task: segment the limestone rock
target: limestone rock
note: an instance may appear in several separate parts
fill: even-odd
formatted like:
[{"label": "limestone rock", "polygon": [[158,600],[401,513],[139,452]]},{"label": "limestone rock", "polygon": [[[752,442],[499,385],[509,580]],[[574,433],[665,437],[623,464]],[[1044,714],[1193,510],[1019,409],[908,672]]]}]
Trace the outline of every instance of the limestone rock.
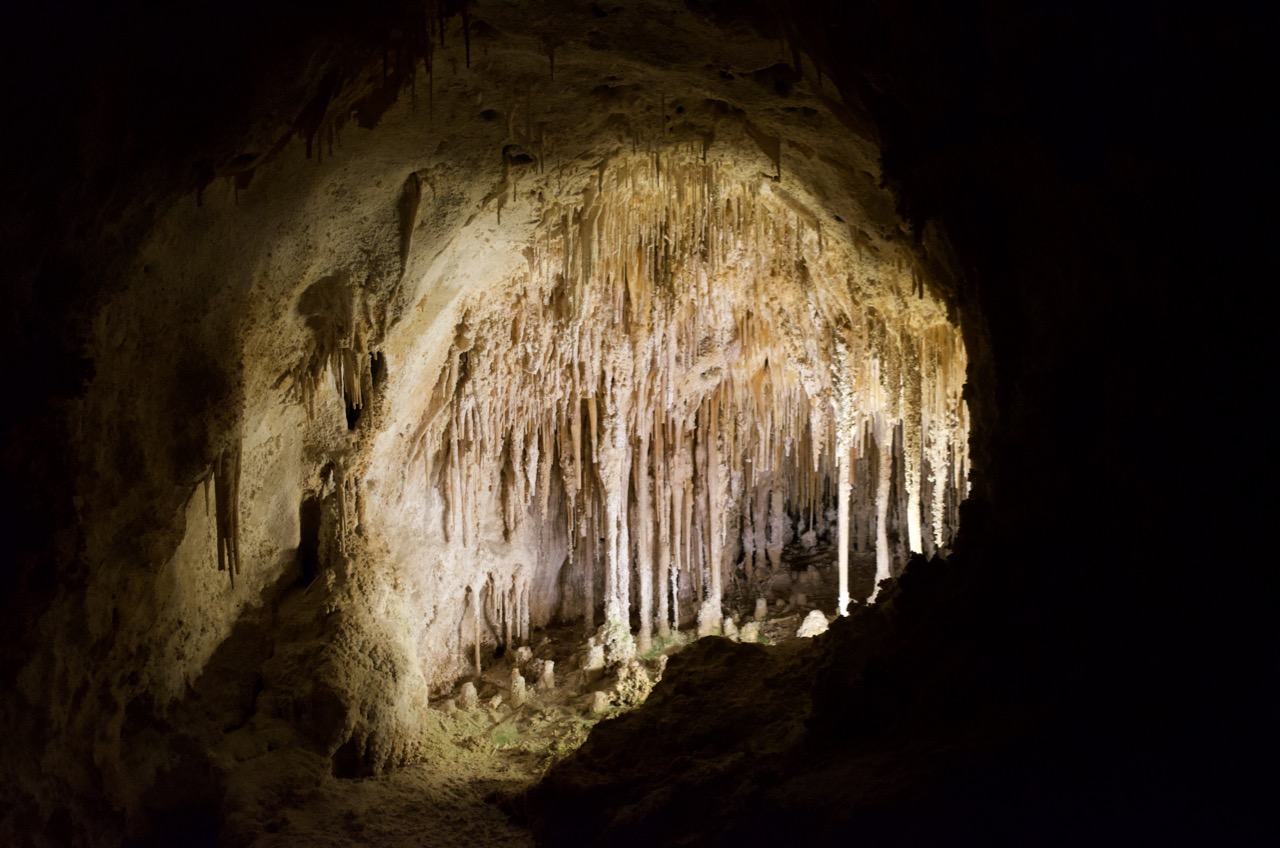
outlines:
[{"label": "limestone rock", "polygon": [[797,636],[801,638],[810,638],[826,632],[829,625],[828,618],[819,610],[815,609],[810,612],[803,621],[797,632]]},{"label": "limestone rock", "polygon": [[698,613],[697,636],[701,638],[712,635],[720,635],[722,624],[720,609],[712,600],[708,599],[703,604]]},{"label": "limestone rock", "polygon": [[633,659],[619,667],[617,684],[614,695],[614,703],[621,707],[628,708],[637,706],[645,701],[652,690],[654,683],[644,667],[638,660]]},{"label": "limestone rock", "polygon": [[477,707],[479,702],[478,693],[475,684],[468,680],[462,687],[459,697],[459,706],[464,709],[473,709]]},{"label": "limestone rock", "polygon": [[555,690],[555,675],[554,671],[555,663],[551,660],[545,660],[544,659],[536,686],[539,691],[548,692]]},{"label": "limestone rock", "polygon": [[527,699],[527,691],[525,678],[520,673],[518,668],[513,668],[511,674],[510,690],[512,707],[518,708],[524,705]]},{"label": "limestone rock", "polygon": [[735,642],[739,641],[739,632],[736,624],[731,617],[727,616],[723,619],[722,627],[724,636]]}]

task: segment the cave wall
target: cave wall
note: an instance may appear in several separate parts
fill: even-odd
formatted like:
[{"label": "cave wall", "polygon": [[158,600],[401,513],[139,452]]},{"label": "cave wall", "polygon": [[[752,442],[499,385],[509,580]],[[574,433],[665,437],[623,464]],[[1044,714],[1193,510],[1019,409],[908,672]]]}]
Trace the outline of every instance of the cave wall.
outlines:
[{"label": "cave wall", "polygon": [[[875,162],[859,163],[872,177],[834,189],[888,220],[894,197],[926,248],[932,284],[959,306],[967,345],[978,496],[967,518],[970,566],[996,636],[1032,647],[1007,659],[1056,718],[1091,716],[1077,735],[1115,741],[1149,722],[1152,736],[1189,739],[1188,757],[1207,774],[1253,725],[1248,681],[1259,669],[1261,574],[1239,528],[1264,526],[1260,476],[1239,443],[1259,381],[1261,313],[1240,302],[1274,264],[1259,209],[1268,180],[1266,115],[1247,80],[1267,77],[1259,43],[1275,24],[1188,5],[1050,10],[1035,4],[809,4],[793,9],[692,4],[732,32],[756,27],[839,88],[842,120],[884,150],[884,193]],[[46,767],[44,779],[15,768],[24,801],[7,826],[45,827],[48,810],[72,797],[79,816],[117,822],[120,808],[146,813],[145,789],[177,755],[121,753],[120,740],[155,721],[149,699],[177,698],[248,610],[297,578],[303,500],[324,502],[322,524],[336,520],[336,480],[281,433],[308,426],[304,407],[275,384],[314,340],[297,303],[321,279],[395,290],[403,274],[400,179],[430,165],[429,150],[386,150],[396,126],[433,109],[421,79],[413,102],[391,96],[405,83],[402,64],[367,75],[368,56],[412,55],[416,48],[389,39],[399,8],[313,14],[284,5],[210,8],[197,26],[144,13],[50,9],[35,15],[6,55],[5,96],[35,118],[5,160],[4,257],[11,274],[3,327],[8,361],[23,362],[5,399],[4,476],[22,503],[5,514],[5,656],[4,726],[22,741],[9,754]],[[233,591],[216,565],[203,489],[209,468],[241,438],[242,511],[262,516],[240,547],[248,562]],[[411,166],[376,186],[355,170],[326,169],[330,132],[346,162],[386,155]],[[320,450],[343,449],[346,410],[328,386],[316,393]],[[448,212],[414,236],[416,273],[448,279],[449,256],[431,257],[430,236],[447,228]],[[402,594],[355,580],[362,606],[410,622]],[[337,749],[370,717],[360,707],[314,731],[319,746]],[[697,51],[660,33],[630,49],[665,62]],[[1144,735],[1146,757],[1125,775],[1147,779],[1172,757]],[[419,338],[453,333],[453,321],[408,317],[401,324]],[[456,207],[479,204],[490,187],[458,179]],[[341,129],[313,119],[333,98],[352,119]],[[1213,574],[1230,574],[1231,620],[1214,599]],[[418,669],[435,633],[390,662]],[[432,363],[389,356],[395,375],[428,373]],[[434,289],[426,314],[448,313],[451,293]],[[363,123],[380,119],[377,148],[362,149]],[[526,59],[531,74],[550,73],[541,44]],[[297,667],[268,670],[292,682],[311,660],[301,647]],[[367,220],[324,217],[346,207],[375,210]],[[126,57],[97,32],[103,28],[120,43],[145,45]],[[287,215],[264,208],[273,196],[293,198]],[[1108,703],[1119,703],[1126,722],[1107,725]],[[755,86],[787,86],[776,72]],[[414,305],[409,292],[382,301]],[[354,645],[382,642],[366,631]]]}]

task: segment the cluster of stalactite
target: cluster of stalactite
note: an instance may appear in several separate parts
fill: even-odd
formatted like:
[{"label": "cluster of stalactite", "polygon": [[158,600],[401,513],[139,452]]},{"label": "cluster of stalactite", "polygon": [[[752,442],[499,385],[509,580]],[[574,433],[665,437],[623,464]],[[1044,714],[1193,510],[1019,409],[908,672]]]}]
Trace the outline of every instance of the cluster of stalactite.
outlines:
[{"label": "cluster of stalactite", "polygon": [[348,427],[353,428],[372,391],[381,354],[369,343],[378,325],[368,300],[360,288],[350,285],[342,276],[330,276],[320,280],[308,288],[300,300],[299,307],[309,331],[306,350],[295,365],[283,373],[276,382],[276,387],[286,386],[290,395],[304,406],[310,419],[315,418],[315,401],[327,375],[344,403]]},{"label": "cluster of stalactite", "polygon": [[236,438],[233,444],[221,451],[210,472],[204,479],[204,492],[206,517],[210,511],[209,486],[212,481],[214,492],[215,543],[219,571],[227,571],[233,586],[241,567],[239,507],[239,492],[241,472],[241,448],[240,439]]},{"label": "cluster of stalactite", "polygon": [[[639,614],[638,647],[688,619],[690,599],[701,625],[718,626],[728,582],[756,579],[761,567],[777,570],[790,528],[814,529],[839,500],[841,536],[864,544],[872,531],[887,565],[892,469],[899,470],[899,512],[907,513],[915,551],[926,520],[934,546],[945,544],[955,526],[949,510],[967,485],[963,348],[940,308],[904,294],[905,284],[859,279],[849,247],[834,250],[813,212],[766,181],[724,177],[721,166],[692,149],[615,159],[573,201],[547,202],[537,239],[527,248],[528,272],[509,282],[508,295],[471,302],[460,322],[415,442],[429,485],[443,500],[443,532],[465,546],[479,538],[496,502],[505,535],[534,517],[541,533],[564,532],[572,566],[581,569],[588,627],[602,600],[606,645],[617,655],[632,651],[631,617]],[[919,506],[926,491],[933,509],[925,516]],[[563,515],[561,530],[548,524]]]},{"label": "cluster of stalactite", "polygon": [[[471,616],[463,615],[460,644],[472,643],[474,653],[474,668],[477,675],[482,673],[482,646],[491,627],[501,647],[510,648],[529,639],[531,627],[529,569],[518,565],[514,569],[490,572],[473,585],[467,587],[467,606]],[[468,616],[471,620],[471,634],[466,633]]]}]

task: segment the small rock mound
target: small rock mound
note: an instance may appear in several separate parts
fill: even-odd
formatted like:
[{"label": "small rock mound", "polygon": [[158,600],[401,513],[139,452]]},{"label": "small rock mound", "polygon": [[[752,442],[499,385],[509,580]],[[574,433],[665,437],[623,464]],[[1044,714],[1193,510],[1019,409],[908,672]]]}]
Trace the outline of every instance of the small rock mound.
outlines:
[{"label": "small rock mound", "polygon": [[810,611],[802,623],[797,632],[797,637],[802,638],[810,638],[825,633],[828,629],[829,623],[827,617],[819,610],[815,609]]}]

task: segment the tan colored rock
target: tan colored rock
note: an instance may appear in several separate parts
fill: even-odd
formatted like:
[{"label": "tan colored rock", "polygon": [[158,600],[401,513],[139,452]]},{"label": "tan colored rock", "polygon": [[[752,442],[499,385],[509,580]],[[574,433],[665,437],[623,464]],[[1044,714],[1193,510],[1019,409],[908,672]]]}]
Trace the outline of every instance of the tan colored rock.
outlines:
[{"label": "tan colored rock", "polygon": [[722,621],[721,612],[718,604],[709,599],[702,604],[698,613],[697,634],[698,638],[714,635],[719,635],[722,631]]},{"label": "tan colored rock", "polygon": [[512,707],[517,709],[525,704],[527,699],[527,692],[525,679],[520,673],[518,668],[513,668],[511,673],[510,692],[510,702]]},{"label": "tan colored rock", "polygon": [[739,631],[737,626],[732,617],[727,616],[723,618],[722,629],[722,634],[727,638],[735,642],[739,641]]},{"label": "tan colored rock", "polygon": [[555,674],[554,670],[555,664],[553,660],[544,660],[536,687],[539,691],[546,692],[552,692],[555,688]]},{"label": "tan colored rock", "polygon": [[828,618],[819,610],[815,609],[810,611],[802,623],[797,632],[797,636],[801,638],[810,638],[826,632],[829,625]]}]

